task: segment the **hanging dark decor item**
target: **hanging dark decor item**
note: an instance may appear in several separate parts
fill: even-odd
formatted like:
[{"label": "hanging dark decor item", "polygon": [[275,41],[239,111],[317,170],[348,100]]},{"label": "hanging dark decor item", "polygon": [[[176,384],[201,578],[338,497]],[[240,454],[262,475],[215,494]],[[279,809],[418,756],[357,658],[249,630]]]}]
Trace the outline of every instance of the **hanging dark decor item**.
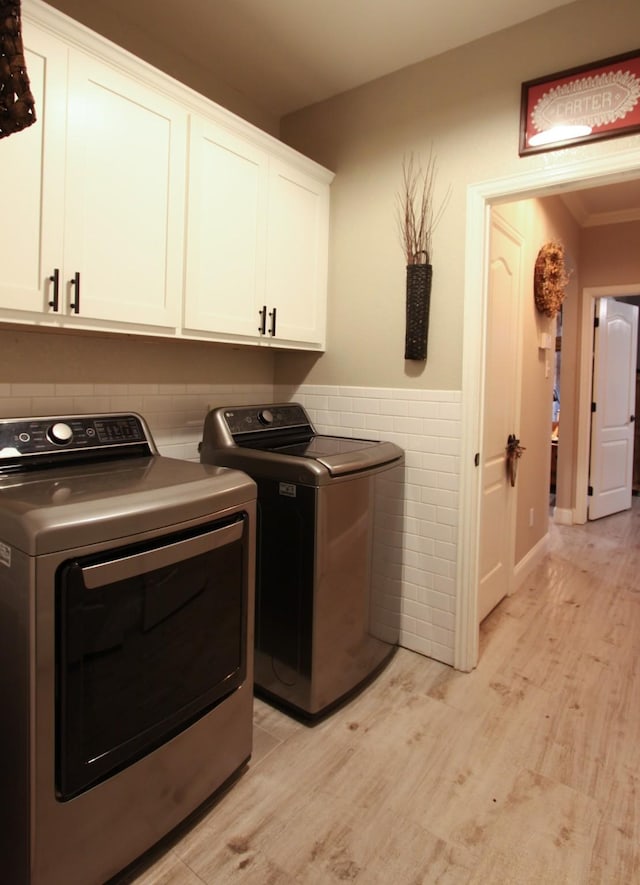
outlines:
[{"label": "hanging dark decor item", "polygon": [[416,162],[412,154],[403,160],[402,168],[403,176],[402,190],[398,196],[398,221],[401,241],[406,258],[406,315],[405,360],[426,360],[427,354],[430,302],[433,269],[431,262],[432,234],[443,212],[449,197],[449,190],[438,209],[434,213],[433,194],[435,178],[435,159],[431,151],[424,171]]},{"label": "hanging dark decor item", "polygon": [[538,253],[534,269],[534,296],[536,307],[542,313],[551,318],[557,315],[564,300],[566,286],[569,281],[569,276],[565,269],[565,253],[562,244],[555,242],[549,242],[542,246]]},{"label": "hanging dark decor item", "polygon": [[29,126],[35,122],[35,103],[31,90],[26,68],[21,30],[20,0],[0,0],[0,138],[8,136]]},{"label": "hanging dark decor item", "polygon": [[405,359],[420,360],[426,360],[427,350],[432,272],[432,264],[409,264],[406,269],[406,321],[405,344]]}]

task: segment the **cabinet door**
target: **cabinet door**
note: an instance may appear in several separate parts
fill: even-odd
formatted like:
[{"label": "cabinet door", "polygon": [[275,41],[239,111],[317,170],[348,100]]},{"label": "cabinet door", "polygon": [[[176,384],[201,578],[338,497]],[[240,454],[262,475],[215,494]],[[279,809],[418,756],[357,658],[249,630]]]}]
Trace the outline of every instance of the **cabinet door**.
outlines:
[{"label": "cabinet door", "polygon": [[182,283],[182,252],[183,246],[187,117],[185,111],[161,94],[79,51],[70,54],[65,220],[65,271],[70,303],[76,296],[68,281],[80,273],[80,304],[78,320],[93,319],[168,327],[176,326]]},{"label": "cabinet door", "polygon": [[191,117],[190,128],[188,207],[184,324],[187,329],[215,332],[222,335],[258,338],[260,322],[258,311],[262,309],[264,292],[265,230],[265,204],[267,173],[267,158],[261,150],[217,125],[203,119]]},{"label": "cabinet door", "polygon": [[2,248],[0,254],[0,308],[11,310],[12,315],[29,319],[29,313],[50,314],[54,320],[55,312],[48,302],[54,297],[50,280],[55,267],[61,268],[63,246],[64,152],[66,116],[66,75],[67,51],[64,45],[32,25],[25,24],[23,36],[28,74],[35,100],[36,122],[26,129],[0,140],[0,191],[2,195]]},{"label": "cabinet door", "polygon": [[328,239],[329,190],[327,185],[280,161],[273,160],[270,166],[267,246],[266,301],[270,309],[277,308],[277,319],[274,340],[307,343],[323,347],[325,342]]}]

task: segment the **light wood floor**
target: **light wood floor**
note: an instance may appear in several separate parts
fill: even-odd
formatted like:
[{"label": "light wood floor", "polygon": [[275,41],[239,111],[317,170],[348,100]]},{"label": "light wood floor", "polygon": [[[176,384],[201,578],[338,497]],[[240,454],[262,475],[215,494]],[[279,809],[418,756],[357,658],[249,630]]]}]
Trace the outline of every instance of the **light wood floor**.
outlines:
[{"label": "light wood floor", "polygon": [[415,885],[419,883],[546,884],[640,883],[640,502],[634,498],[634,510],[581,527],[552,526],[551,553],[516,594],[503,602],[482,625],[480,666],[466,675],[402,649],[374,684],[342,710],[311,730],[257,701],[254,756],[248,771],[189,828],[166,842],[121,881],[138,885],[203,885],[355,882],[359,885]]}]

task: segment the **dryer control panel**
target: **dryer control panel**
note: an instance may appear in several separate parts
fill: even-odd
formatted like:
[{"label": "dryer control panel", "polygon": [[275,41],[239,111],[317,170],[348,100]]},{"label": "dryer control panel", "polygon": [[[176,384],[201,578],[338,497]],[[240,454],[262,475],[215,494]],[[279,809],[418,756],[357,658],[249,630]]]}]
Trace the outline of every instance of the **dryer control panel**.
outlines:
[{"label": "dryer control panel", "polygon": [[32,417],[0,420],[0,470],[20,468],[28,469],[39,464],[43,457],[49,462],[59,457],[67,460],[75,455],[85,459],[110,457],[119,454],[151,454],[155,452],[155,446],[142,418],[135,414],[103,414],[95,415]]}]

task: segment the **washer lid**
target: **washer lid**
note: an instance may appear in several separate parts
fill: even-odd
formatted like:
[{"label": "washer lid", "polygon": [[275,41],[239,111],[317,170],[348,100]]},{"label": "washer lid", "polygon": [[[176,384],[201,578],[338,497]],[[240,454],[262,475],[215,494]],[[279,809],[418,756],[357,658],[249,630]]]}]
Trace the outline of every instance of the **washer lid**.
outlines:
[{"label": "washer lid", "polygon": [[324,466],[332,476],[340,476],[380,466],[402,457],[402,451],[392,443],[352,438],[317,435],[305,442],[273,448],[269,450],[280,455],[290,455],[315,460]]},{"label": "washer lid", "polygon": [[[313,442],[296,444],[278,449],[265,450],[235,446],[215,448],[203,442],[201,457],[204,463],[214,463],[238,469],[257,479],[266,479],[312,486],[321,486],[362,473],[385,469],[390,465],[400,463],[403,458],[403,451],[393,443],[355,440],[345,437],[347,446],[333,447],[333,454],[318,454],[314,457],[303,450]],[[327,440],[342,441],[343,438],[328,437]],[[288,451],[289,447],[300,451]],[[339,452],[335,448],[345,448]]]},{"label": "washer lid", "polygon": [[225,465],[245,471],[251,476],[317,486],[326,484],[336,479],[368,470],[379,469],[403,458],[404,454],[401,448],[390,442],[317,434],[304,408],[299,403],[277,403],[277,404],[231,407],[219,407],[210,411],[206,416],[200,450],[202,463]]},{"label": "washer lid", "polygon": [[51,553],[103,542],[136,540],[134,536],[164,528],[169,532],[188,520],[217,516],[222,510],[241,506],[256,498],[255,484],[244,474],[233,470],[158,456],[126,459],[112,462],[61,467],[0,477],[0,542],[33,555]]}]

